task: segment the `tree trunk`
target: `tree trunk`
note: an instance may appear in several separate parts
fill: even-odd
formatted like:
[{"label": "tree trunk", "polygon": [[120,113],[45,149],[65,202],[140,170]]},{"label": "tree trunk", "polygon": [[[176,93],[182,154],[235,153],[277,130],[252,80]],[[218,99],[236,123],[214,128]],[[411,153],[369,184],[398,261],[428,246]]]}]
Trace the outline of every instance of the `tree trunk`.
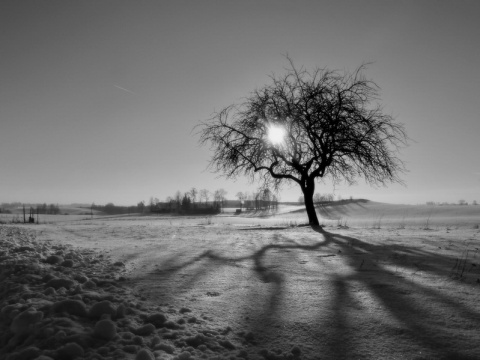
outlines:
[{"label": "tree trunk", "polygon": [[307,186],[303,187],[302,185],[302,191],[304,195],[304,202],[309,221],[309,225],[313,227],[313,226],[318,227],[320,226],[318,218],[316,212],[313,200],[314,190],[314,183],[313,181],[309,181]]}]

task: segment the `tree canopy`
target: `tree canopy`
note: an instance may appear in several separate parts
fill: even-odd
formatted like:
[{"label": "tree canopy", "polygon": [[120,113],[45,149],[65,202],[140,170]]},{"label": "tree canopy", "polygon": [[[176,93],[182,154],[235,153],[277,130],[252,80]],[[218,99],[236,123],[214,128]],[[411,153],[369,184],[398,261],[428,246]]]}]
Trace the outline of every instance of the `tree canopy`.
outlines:
[{"label": "tree canopy", "polygon": [[286,181],[297,183],[302,190],[310,224],[319,225],[313,202],[316,179],[322,180],[329,178],[335,182],[343,181],[352,185],[360,178],[373,185],[385,185],[390,182],[402,182],[399,176],[404,170],[404,164],[397,156],[399,149],[407,144],[408,139],[403,125],[384,112],[379,100],[379,87],[364,75],[366,66],[362,65],[352,72],[317,68],[312,71],[296,67],[288,57],[290,66],[282,76],[271,75],[271,83],[253,91],[242,103],[227,106],[199,125],[200,144],[209,144],[213,153],[210,163],[211,169],[229,178],[245,175],[277,189]]}]

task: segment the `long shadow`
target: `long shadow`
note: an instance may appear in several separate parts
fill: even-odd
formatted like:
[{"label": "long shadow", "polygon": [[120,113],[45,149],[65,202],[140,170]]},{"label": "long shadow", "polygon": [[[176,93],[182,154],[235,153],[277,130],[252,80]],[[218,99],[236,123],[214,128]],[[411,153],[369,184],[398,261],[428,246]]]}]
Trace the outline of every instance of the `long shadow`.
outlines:
[{"label": "long shadow", "polygon": [[[472,354],[467,350],[472,346],[466,342],[459,348],[452,349],[448,339],[453,335],[439,326],[431,325],[428,320],[438,320],[437,307],[443,307],[448,308],[470,323],[475,324],[477,329],[480,325],[480,312],[473,310],[454,298],[433,289],[408,280],[379,265],[376,270],[378,277],[395,279],[396,284],[393,285],[387,281],[380,282],[373,282],[360,271],[336,280],[337,296],[347,297],[346,292],[345,282],[354,281],[361,283],[383,306],[407,331],[402,336],[406,336],[423,348],[427,348],[437,359],[473,359],[479,357]],[[357,249],[363,250],[364,254],[374,254],[380,251],[385,252],[393,247],[395,252],[402,251],[414,258],[408,262],[400,257],[390,257],[388,261],[392,264],[415,271],[419,271],[418,259],[424,260],[422,270],[444,277],[448,276],[448,271],[443,267],[427,266],[428,262],[432,264],[440,262],[442,266],[452,262],[454,258],[429,252],[396,245],[381,246],[369,244],[358,239],[342,235],[338,235],[320,231],[331,243],[343,246],[347,258],[350,262],[350,266],[358,265],[358,258],[347,247],[353,246]],[[404,291],[406,287],[413,294],[421,293],[429,298],[431,302],[422,304],[411,300]],[[342,319],[341,300],[335,302],[338,321],[337,332],[341,334],[346,319]],[[343,344],[336,354],[338,358],[348,358],[344,350],[348,348],[348,344]],[[444,313],[440,308],[438,313]]]},{"label": "long shadow", "polygon": [[[374,245],[353,237],[331,233],[321,228],[313,228],[322,237],[319,241],[309,244],[303,244],[276,233],[272,242],[247,255],[236,257],[219,254],[212,250],[208,250],[187,261],[179,263],[176,256],[165,261],[153,274],[162,277],[174,277],[181,270],[194,265],[199,266],[196,274],[182,285],[186,288],[193,287],[197,281],[214,271],[220,266],[239,266],[246,261],[253,261],[253,272],[261,281],[272,285],[264,307],[270,317],[282,310],[278,308],[286,279],[289,274],[266,265],[266,255],[275,250],[319,251],[334,246],[339,252],[346,265],[355,270],[347,275],[335,275],[332,281],[334,290],[332,307],[333,306],[336,325],[332,328],[333,336],[327,344],[331,358],[342,359],[356,355],[353,342],[347,338],[349,326],[347,303],[353,296],[349,284],[353,282],[361,284],[401,326],[402,339],[428,351],[427,355],[440,359],[467,359],[474,358],[472,345],[457,338],[455,343],[463,345],[454,347],[447,341],[452,335],[447,328],[430,323],[436,321],[435,307],[446,308],[472,324],[474,332],[480,328],[480,312],[463,304],[457,299],[434,289],[409,280],[405,273],[397,273],[391,268],[400,268],[411,273],[424,272],[448,279],[450,265],[454,263],[455,257],[395,244]],[[431,301],[423,304],[413,300],[408,294],[421,294]],[[260,320],[251,326],[258,332],[269,331]],[[319,318],[318,327],[323,323]],[[259,298],[247,300],[254,302]]]},{"label": "long shadow", "polygon": [[216,269],[220,266],[226,266],[235,267],[246,261],[253,261],[253,269],[258,278],[265,283],[273,283],[274,289],[271,293],[270,304],[277,304],[276,298],[280,293],[284,279],[284,274],[265,265],[264,260],[268,252],[275,250],[286,250],[299,249],[309,251],[316,250],[324,246],[328,245],[328,242],[322,241],[308,245],[302,244],[290,239],[281,239],[277,236],[274,236],[274,240],[278,241],[280,240],[285,243],[271,243],[266,245],[249,255],[237,257],[230,257],[219,254],[211,250],[207,250],[185,262],[177,263],[178,254],[164,261],[161,268],[152,272],[163,277],[165,276],[170,277],[185,268],[197,264],[202,263],[204,268],[192,276],[184,286],[192,286],[199,278]]},{"label": "long shadow", "polygon": [[334,325],[332,328],[332,334],[328,337],[326,342],[330,353],[334,354],[335,358],[340,359],[348,358],[350,345],[346,336],[349,326],[346,312],[344,310],[351,296],[348,290],[348,283],[340,277],[336,277],[332,280],[334,285],[334,294],[332,299],[334,318]]}]

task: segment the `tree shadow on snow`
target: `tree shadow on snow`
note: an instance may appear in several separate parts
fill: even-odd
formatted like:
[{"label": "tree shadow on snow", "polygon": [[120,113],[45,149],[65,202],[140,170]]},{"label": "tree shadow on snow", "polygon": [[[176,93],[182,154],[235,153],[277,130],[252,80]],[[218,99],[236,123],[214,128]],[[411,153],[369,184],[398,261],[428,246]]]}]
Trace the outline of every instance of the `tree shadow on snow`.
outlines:
[{"label": "tree shadow on snow", "polygon": [[[320,234],[326,238],[329,243],[339,246],[342,250],[342,256],[354,271],[347,275],[336,275],[332,278],[334,293],[331,304],[335,314],[333,334],[327,343],[334,358],[350,358],[355,352],[355,339],[351,338],[353,330],[362,336],[348,319],[352,316],[352,307],[359,311],[367,311],[361,305],[355,304],[354,293],[359,288],[367,292],[385,314],[390,315],[395,325],[388,323],[382,324],[382,330],[400,342],[413,344],[426,352],[426,358],[447,359],[473,359],[477,357],[474,352],[477,346],[468,342],[473,336],[461,337],[455,330],[445,326],[450,319],[442,318],[443,313],[452,314],[463,322],[468,323],[468,327],[479,335],[480,313],[463,304],[460,300],[430,286],[425,286],[412,279],[415,274],[424,274],[428,277],[433,276],[447,280],[456,258],[396,244],[390,245],[374,245],[352,237],[330,233],[319,229]],[[369,269],[361,269],[367,258],[370,263]],[[456,347],[452,347],[451,338],[455,338]],[[396,269],[403,269],[399,273]],[[425,357],[416,356],[420,359]]]},{"label": "tree shadow on snow", "polygon": [[[313,252],[321,252],[316,256],[317,262],[328,256],[340,259],[351,270],[342,273],[328,272],[328,263],[321,262],[327,274],[330,291],[330,311],[327,315],[318,310],[313,336],[323,343],[325,358],[345,358],[358,357],[357,339],[351,335],[356,331],[360,336],[371,336],[370,342],[376,341],[373,334],[364,334],[358,322],[370,322],[379,314],[372,314],[369,309],[364,309],[355,294],[360,290],[368,295],[378,306],[378,311],[385,313],[390,319],[387,323],[376,325],[387,339],[398,339],[399,343],[410,344],[412,350],[422,349],[427,356],[442,359],[463,359],[476,358],[471,354],[479,348],[467,341],[474,336],[480,338],[480,313],[466,305],[459,299],[431,286],[424,286],[412,277],[423,275],[448,280],[455,257],[397,244],[371,244],[356,238],[328,232],[321,228],[316,228],[321,240],[307,244],[288,238],[288,234],[274,234],[272,242],[266,244],[246,255],[237,257],[217,253],[210,249],[183,262],[176,255],[162,262],[158,270],[151,273],[161,285],[162,279],[177,278],[182,271],[195,266],[192,274],[174,289],[165,289],[172,292],[194,288],[196,283],[204,280],[224,266],[243,267],[253,271],[256,278],[269,286],[268,294],[263,298],[250,290],[238,304],[251,302],[250,308],[260,308],[263,315],[250,323],[251,331],[261,334],[272,331],[270,322],[264,320],[274,320],[282,312],[291,310],[282,308],[282,300],[285,291],[284,286],[290,275],[287,268],[281,264],[274,266],[267,261],[277,253],[282,253],[282,261],[298,263],[299,256]],[[443,319],[441,314],[453,314],[454,320],[466,323],[471,335],[461,337],[448,324],[451,319]],[[317,286],[321,292],[326,283],[320,283],[309,286]],[[351,318],[356,311],[360,312],[360,318]],[[448,340],[455,337],[455,346]],[[395,341],[391,346],[399,346]]]}]

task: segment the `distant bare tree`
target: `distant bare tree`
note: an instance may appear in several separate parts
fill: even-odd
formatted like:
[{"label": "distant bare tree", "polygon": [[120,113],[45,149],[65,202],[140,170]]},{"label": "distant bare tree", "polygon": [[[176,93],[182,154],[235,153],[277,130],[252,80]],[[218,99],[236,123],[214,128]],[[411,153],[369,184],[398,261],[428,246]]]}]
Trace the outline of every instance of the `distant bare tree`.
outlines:
[{"label": "distant bare tree", "polygon": [[206,204],[209,200],[210,196],[210,191],[206,189],[201,189],[199,192],[200,202],[203,198],[205,201]]},{"label": "distant bare tree", "polygon": [[190,198],[188,193],[185,193],[183,198],[182,201],[181,206],[182,210],[187,212],[190,210],[191,202],[192,204],[191,198]]},{"label": "distant bare tree", "polygon": [[176,208],[178,212],[179,211],[181,207],[182,199],[182,193],[179,191],[178,190],[175,194],[174,199],[176,204]]},{"label": "distant bare tree", "polygon": [[154,212],[155,210],[155,205],[154,198],[152,197],[150,197],[149,202],[149,210],[150,212]]},{"label": "distant bare tree", "polygon": [[220,189],[215,190],[214,195],[214,199],[215,205],[221,208],[223,208],[226,197],[227,192],[222,188]]},{"label": "distant bare tree", "polygon": [[240,208],[242,209],[243,207],[243,203],[246,198],[247,197],[245,193],[241,192],[237,192],[236,197],[239,199],[240,203]]},{"label": "distant bare tree", "polygon": [[273,194],[272,197],[272,207],[274,210],[278,210],[279,200],[279,196],[277,194]]},{"label": "distant bare tree", "polygon": [[193,205],[196,201],[196,199],[198,192],[198,190],[194,187],[193,186],[189,192],[192,204],[193,202]]},{"label": "distant bare tree", "polygon": [[261,198],[263,203],[263,207],[267,210],[271,208],[271,201],[273,193],[272,193],[270,189],[266,188],[261,190]]},{"label": "distant bare tree", "polygon": [[259,180],[267,187],[273,187],[276,191],[285,181],[297,183],[302,191],[309,222],[313,226],[319,226],[313,200],[316,179],[330,178],[334,183],[342,181],[353,185],[359,177],[373,185],[385,185],[390,182],[401,182],[399,175],[404,169],[403,163],[396,155],[399,149],[407,144],[408,139],[402,124],[395,122],[392,116],[385,114],[380,104],[378,86],[363,75],[366,66],[361,66],[351,73],[316,68],[311,73],[303,68],[296,68],[289,58],[290,67],[284,76],[272,76],[270,84],[256,90],[241,104],[227,106],[208,120],[198,124],[201,144],[210,145],[213,153],[210,163],[211,169],[233,179],[241,175],[248,175],[252,181]]},{"label": "distant bare tree", "polygon": [[254,207],[254,194],[251,192],[246,192],[244,193],[245,197],[245,207],[248,209],[253,209]]},{"label": "distant bare tree", "polygon": [[318,204],[322,203],[324,199],[323,195],[322,195],[319,193],[315,193],[313,197],[313,200],[314,204],[318,205]]},{"label": "distant bare tree", "polygon": [[262,196],[262,192],[260,191],[258,191],[254,193],[253,194],[255,206],[255,210],[260,210],[262,206],[261,201]]}]

